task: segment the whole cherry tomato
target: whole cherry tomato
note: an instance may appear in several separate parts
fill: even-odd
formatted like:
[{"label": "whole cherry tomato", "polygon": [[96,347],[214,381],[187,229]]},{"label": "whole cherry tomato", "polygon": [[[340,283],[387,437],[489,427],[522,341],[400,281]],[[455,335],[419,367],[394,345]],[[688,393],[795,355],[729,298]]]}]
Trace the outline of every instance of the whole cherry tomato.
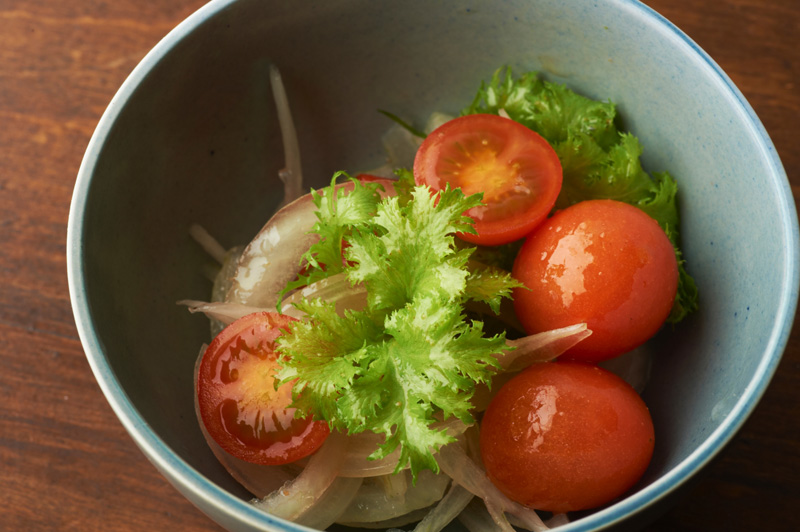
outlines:
[{"label": "whole cherry tomato", "polygon": [[517,315],[527,332],[531,334],[579,323],[587,323],[592,335],[569,350],[561,358],[589,361],[600,361],[625,353],[642,344],[656,333],[669,315],[675,299],[678,281],[678,270],[673,245],[658,224],[640,209],[622,202],[610,200],[591,200],[578,203],[556,213],[527,238],[514,262],[513,275],[527,287],[514,291],[514,304]]},{"label": "whole cherry tomato", "polygon": [[654,447],[654,429],[648,409],[635,391],[619,377],[596,366],[577,362],[548,362],[533,365],[506,383],[492,400],[482,419],[480,441],[482,458],[489,478],[509,498],[532,508],[558,513],[594,508],[612,501],[630,489],[644,473],[651,459]]}]

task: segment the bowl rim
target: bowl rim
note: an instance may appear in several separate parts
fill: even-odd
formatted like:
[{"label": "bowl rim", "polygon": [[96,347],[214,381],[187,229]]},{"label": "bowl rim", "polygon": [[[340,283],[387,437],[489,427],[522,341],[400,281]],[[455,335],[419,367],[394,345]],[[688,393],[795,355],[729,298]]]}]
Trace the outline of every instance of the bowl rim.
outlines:
[{"label": "bowl rim", "polygon": [[[138,447],[171,483],[205,514],[223,516],[225,521],[278,532],[313,530],[266,514],[218,486],[177,455],[150,427],[117,381],[104,353],[104,347],[93,326],[84,287],[86,282],[82,266],[84,225],[83,214],[95,166],[111,128],[128,100],[148,74],[169,51],[201,25],[239,0],[211,0],[180,23],[155,45],[132,71],[115,94],[101,117],[88,145],[77,175],[69,212],[66,247],[68,284],[73,314],[81,343],[92,371],[110,406]],[[566,532],[600,530],[614,525],[657,504],[687,482],[722,450],[748,419],[765,392],[787,345],[797,307],[800,281],[800,259],[797,212],[787,176],[769,135],[747,100],[727,75],[706,52],[674,24],[651,8],[636,0],[614,0],[623,9],[628,9],[687,47],[702,69],[707,69],[742,111],[765,160],[772,171],[771,177],[780,201],[779,216],[787,244],[781,294],[776,319],[760,362],[748,385],[721,424],[686,458],[652,483],[618,502],[561,528]]]}]

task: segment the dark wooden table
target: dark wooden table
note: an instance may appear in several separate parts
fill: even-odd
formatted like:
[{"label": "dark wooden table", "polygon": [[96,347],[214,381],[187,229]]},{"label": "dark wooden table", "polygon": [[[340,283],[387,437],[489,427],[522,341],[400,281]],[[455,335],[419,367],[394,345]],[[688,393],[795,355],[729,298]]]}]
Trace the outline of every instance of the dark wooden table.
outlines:
[{"label": "dark wooden table", "polygon": [[[104,399],[86,361],[73,323],[66,282],[65,239],[71,193],[84,149],[103,110],[125,77],[152,46],[181,20],[203,4],[203,0],[0,0],[0,281],[0,530],[150,531],[155,530],[221,530],[183,498],[156,471],[134,445]],[[796,326],[782,362],[764,399],[732,444],[716,459],[690,493],[649,529],[654,531],[725,530],[800,530],[800,330]],[[800,182],[800,0],[651,0],[646,2],[681,28],[721,65],[754,107],[777,147],[797,198]]]}]

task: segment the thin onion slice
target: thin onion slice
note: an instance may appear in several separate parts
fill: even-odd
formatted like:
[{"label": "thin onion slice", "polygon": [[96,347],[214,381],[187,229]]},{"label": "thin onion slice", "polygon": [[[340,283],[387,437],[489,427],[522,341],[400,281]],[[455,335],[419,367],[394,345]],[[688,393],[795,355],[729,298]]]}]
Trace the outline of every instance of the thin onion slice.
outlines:
[{"label": "thin onion slice", "polygon": [[347,440],[346,436],[334,431],[330,435],[320,449],[313,455],[306,468],[294,479],[265,497],[251,501],[252,505],[278,517],[293,521],[297,520],[313,508],[316,502],[336,479],[340,465],[346,452]]},{"label": "thin onion slice", "polygon": [[534,363],[545,362],[556,358],[571,347],[589,336],[591,332],[585,323],[575,325],[531,335],[520,339],[507,341],[508,345],[516,348],[496,356],[502,371],[494,376],[490,387],[482,383],[477,385],[472,400],[475,410],[479,412],[485,410],[496,392],[519,371]]},{"label": "thin onion slice", "polygon": [[239,260],[244,250],[244,246],[235,246],[225,253],[221,267],[213,282],[211,297],[212,302],[224,301],[232,283]]},{"label": "thin onion slice", "polygon": [[412,511],[428,507],[442,499],[447,488],[450,483],[450,478],[445,475],[434,473],[428,470],[424,470],[419,473],[416,484],[412,483],[410,470],[405,470],[397,474],[365,479],[358,493],[344,512],[340,517],[340,522],[355,523],[366,523],[393,519],[407,514]]},{"label": "thin onion slice", "polygon": [[319,298],[328,303],[333,303],[338,313],[342,314],[346,310],[360,310],[366,307],[367,299],[367,293],[365,288],[362,284],[352,285],[345,273],[339,273],[315,282],[308,286],[297,289],[284,299],[281,305],[281,310],[286,312],[303,299]]},{"label": "thin onion slice", "polygon": [[265,497],[296,477],[300,470],[289,465],[283,466],[273,466],[254,464],[241,460],[223,450],[208,433],[201,419],[197,419],[206,441],[215,457],[237,482],[256,497]]},{"label": "thin onion slice", "polygon": [[298,524],[319,530],[325,530],[336,522],[344,510],[356,495],[362,484],[363,479],[337,477],[331,485],[315,503],[312,509],[301,516],[294,522]]},{"label": "thin onion slice", "polygon": [[348,455],[340,470],[340,475],[347,477],[373,477],[392,474],[396,470],[400,455],[399,448],[383,458],[376,460],[370,460],[369,456],[377,450],[379,444],[384,441],[383,436],[372,432],[366,432],[351,436],[351,445],[348,449]]},{"label": "thin onion slice", "polygon": [[258,307],[274,308],[277,302],[279,293],[287,284],[295,279],[301,268],[301,257],[319,237],[309,233],[316,220],[316,208],[310,194],[306,194],[279,210],[266,224],[251,242],[247,245],[238,262],[236,271],[225,301]]},{"label": "thin onion slice", "polygon": [[561,526],[563,526],[570,523],[570,519],[567,513],[560,513],[554,515],[546,521],[547,526],[551,528],[555,528]]},{"label": "thin onion slice", "polygon": [[483,499],[487,508],[498,525],[502,526],[509,522],[502,514],[506,512],[513,514],[526,529],[536,532],[544,531],[548,529],[535,511],[508,499],[488,478],[484,470],[468,456],[461,445],[457,442],[441,448],[437,456],[440,468],[456,482],[475,495]]},{"label": "thin onion slice", "polygon": [[506,526],[497,524],[487,509],[486,505],[479,499],[473,499],[459,515],[458,520],[471,532],[516,532],[510,525]]},{"label": "thin onion slice", "polygon": [[[347,455],[338,475],[348,477],[371,477],[391,474],[396,470],[401,450],[398,448],[384,458],[378,460],[370,459],[369,456],[373,454],[384,440],[384,435],[371,432],[364,432],[348,436],[350,440]],[[456,437],[462,434],[467,430],[467,426],[461,421],[456,418],[450,418],[445,421],[439,421],[432,424],[432,428],[439,430],[444,429],[451,437]]]},{"label": "thin onion slice", "polygon": [[190,236],[213,258],[221,265],[222,265],[225,260],[227,252],[222,245],[199,224],[192,224],[189,229]]},{"label": "thin onion slice", "polygon": [[303,180],[299,144],[285,89],[279,69],[274,65],[270,65],[270,80],[280,128],[284,150],[285,167],[279,172],[279,176],[283,182],[285,191],[283,205],[290,203],[301,196],[303,192]]},{"label": "thin onion slice", "polygon": [[452,483],[451,488],[444,497],[425,517],[415,528],[413,532],[439,532],[442,530],[459,515],[474,497],[472,493],[456,483]]},{"label": "thin onion slice", "polygon": [[424,518],[426,514],[431,510],[424,508],[412,511],[402,516],[382,521],[359,523],[350,523],[338,521],[338,524],[354,528],[375,529],[384,529],[388,532],[403,532],[397,530],[397,527],[401,527],[411,523],[417,522]]},{"label": "thin onion slice", "polygon": [[[344,274],[336,274],[295,291],[281,303],[281,313],[300,319],[306,314],[295,307],[296,303],[306,298],[320,298],[330,303],[334,303],[338,311],[342,312],[346,309],[355,310],[363,308],[366,303],[366,290],[360,285],[352,286]],[[232,302],[209,302],[186,299],[176,303],[187,306],[190,313],[201,312],[210,318],[219,321],[226,326],[238,319],[252,313],[268,311],[276,312],[276,308],[267,308],[248,305]]]},{"label": "thin onion slice", "polygon": [[515,340],[510,340],[506,343],[516,349],[508,351],[497,357],[502,368],[507,371],[519,371],[533,363],[548,361],[559,356],[579,342],[591,335],[586,323],[581,323],[575,325],[531,335]]},{"label": "thin onion slice", "polygon": [[[559,513],[552,516],[544,521],[546,526],[551,529],[560,526],[562,526],[569,523],[570,521],[568,514],[564,513]],[[514,515],[508,515],[508,522],[514,526],[521,528],[525,528],[520,522],[520,521],[513,516]]]},{"label": "thin onion slice", "polygon": [[[302,257],[319,236],[310,232],[317,220],[316,208],[311,194],[305,194],[280,210],[272,217],[246,247],[239,260],[226,301],[264,308],[275,308],[279,298],[279,294],[288,283],[295,280],[302,267]],[[380,182],[384,189],[381,193],[383,197],[395,195],[393,183],[388,179]],[[353,187],[352,181],[335,186],[348,190]]]},{"label": "thin onion slice", "polygon": [[[209,302],[194,300],[179,300],[177,304],[187,306],[190,313],[195,313],[200,312],[211,318],[220,321],[223,325],[228,325],[240,318],[253,313],[269,311],[275,312],[275,309],[269,309],[227,302]],[[292,307],[282,309],[284,314],[300,319],[305,314]]]}]

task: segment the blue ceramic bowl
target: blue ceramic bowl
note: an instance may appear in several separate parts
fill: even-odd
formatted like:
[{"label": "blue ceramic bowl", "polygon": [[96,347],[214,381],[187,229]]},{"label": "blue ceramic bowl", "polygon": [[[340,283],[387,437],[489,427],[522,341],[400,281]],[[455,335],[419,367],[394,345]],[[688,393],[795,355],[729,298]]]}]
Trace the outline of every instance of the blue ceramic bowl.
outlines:
[{"label": "blue ceramic bowl", "polygon": [[379,165],[383,155],[377,138],[389,126],[378,108],[421,122],[433,110],[454,112],[470,101],[478,84],[504,63],[518,71],[536,70],[587,95],[616,102],[627,127],[645,146],[643,161],[649,171],[667,170],[679,180],[684,253],[701,292],[700,311],[673,330],[663,332],[652,344],[657,356],[651,384],[644,395],[655,421],[658,441],[652,465],[637,489],[622,501],[563,527],[565,532],[641,523],[713,458],[743,424],[768,385],[788,338],[798,294],[798,232],[795,209],[784,172],[768,135],[744,98],[718,66],[683,33],[648,7],[634,1],[544,0],[440,2],[311,1],[300,3],[257,0],[214,0],[182,23],[151,51],[126,81],[105,112],[90,143],[77,180],[69,223],[69,281],[76,320],[89,362],[114,411],[147,457],[184,495],[219,524],[232,530],[300,530],[247,505],[247,494],[221,469],[204,442],[193,413],[192,368],[199,344],[207,339],[207,324],[174,304],[177,299],[208,297],[208,284],[200,273],[206,258],[188,236],[188,225],[200,222],[227,246],[248,242],[282,199],[277,173],[284,161],[268,80],[269,63],[280,66],[292,105],[310,186],[323,186],[336,169],[356,170]]}]

